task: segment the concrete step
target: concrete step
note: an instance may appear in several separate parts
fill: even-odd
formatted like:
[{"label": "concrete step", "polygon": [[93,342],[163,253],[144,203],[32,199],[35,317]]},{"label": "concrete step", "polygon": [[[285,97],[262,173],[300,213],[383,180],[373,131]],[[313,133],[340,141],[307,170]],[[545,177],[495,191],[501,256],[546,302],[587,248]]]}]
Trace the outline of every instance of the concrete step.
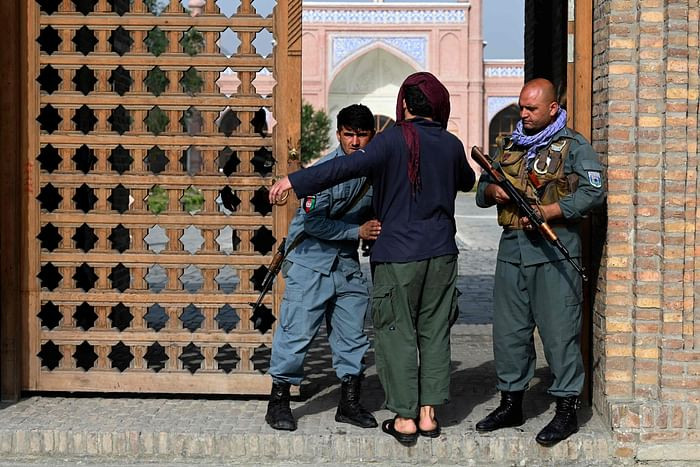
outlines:
[{"label": "concrete step", "polygon": [[[0,406],[0,460],[30,458],[40,461],[79,458],[148,462],[218,463],[248,465],[281,464],[345,464],[376,463],[380,465],[421,464],[448,465],[587,465],[612,465],[613,441],[598,416],[585,407],[579,411],[580,432],[552,448],[541,447],[534,440],[535,435],[553,416],[554,402],[545,392],[551,378],[539,349],[538,367],[525,398],[526,423],[520,427],[501,430],[488,434],[478,434],[474,424],[499,404],[491,346],[491,326],[456,325],[452,333],[452,361],[451,402],[436,411],[444,432],[438,439],[421,438],[415,447],[405,448],[379,429],[363,429],[335,422],[334,417],[340,391],[338,380],[331,366],[329,349],[325,336],[320,336],[307,357],[307,380],[292,407],[300,428],[294,432],[277,432],[266,425],[264,418],[267,402],[265,398],[221,397],[170,395],[166,396],[108,395],[32,395],[15,404]],[[381,421],[394,415],[382,407],[384,395],[374,367],[374,355],[371,350],[366,357],[367,368],[362,397],[363,403]]]},{"label": "concrete step", "polygon": [[62,456],[115,459],[137,459],[155,461],[190,460],[194,463],[222,461],[239,464],[264,464],[287,462],[316,464],[401,463],[456,465],[611,465],[609,439],[593,432],[578,434],[552,448],[543,448],[535,443],[531,433],[505,429],[502,433],[485,436],[455,428],[447,430],[439,439],[421,439],[415,447],[405,448],[389,437],[375,430],[368,433],[355,433],[339,428],[334,432],[309,431],[303,430],[293,433],[272,433],[265,430],[247,433],[160,431],[101,430],[97,431],[41,429],[31,430],[0,430],[0,458],[29,456],[58,458]]}]

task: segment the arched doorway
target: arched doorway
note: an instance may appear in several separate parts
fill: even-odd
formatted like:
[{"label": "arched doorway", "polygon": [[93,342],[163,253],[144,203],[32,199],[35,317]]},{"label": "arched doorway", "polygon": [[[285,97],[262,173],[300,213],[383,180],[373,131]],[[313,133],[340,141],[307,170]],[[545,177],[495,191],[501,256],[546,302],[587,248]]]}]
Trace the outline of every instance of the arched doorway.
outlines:
[{"label": "arched doorway", "polygon": [[335,121],[338,112],[346,106],[357,103],[361,103],[368,106],[375,115],[383,115],[387,116],[395,114],[396,97],[401,84],[406,77],[417,70],[405,61],[381,47],[377,47],[358,57],[342,69],[333,80],[329,88],[328,105],[328,113],[332,121]]},{"label": "arched doorway", "polygon": [[499,138],[509,135],[512,133],[519,119],[519,109],[517,105],[512,104],[497,113],[491,121],[489,125],[489,152],[491,155],[495,155],[497,150]]}]

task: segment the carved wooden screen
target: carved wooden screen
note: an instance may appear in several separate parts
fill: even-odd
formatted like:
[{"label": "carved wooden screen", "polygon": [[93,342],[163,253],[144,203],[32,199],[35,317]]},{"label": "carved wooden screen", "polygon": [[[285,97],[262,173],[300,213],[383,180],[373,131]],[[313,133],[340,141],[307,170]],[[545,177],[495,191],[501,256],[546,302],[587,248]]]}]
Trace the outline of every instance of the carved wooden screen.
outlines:
[{"label": "carved wooden screen", "polygon": [[[25,389],[85,391],[256,393],[269,390],[269,377],[265,375],[273,332],[259,334],[248,319],[271,256],[286,230],[289,208],[271,207],[266,196],[275,175],[288,172],[287,145],[299,140],[300,0],[207,0],[202,13],[193,17],[188,0],[27,0],[28,28],[27,104],[33,119],[27,122],[26,198],[25,357]],[[276,310],[277,294],[270,294],[264,304]]]}]

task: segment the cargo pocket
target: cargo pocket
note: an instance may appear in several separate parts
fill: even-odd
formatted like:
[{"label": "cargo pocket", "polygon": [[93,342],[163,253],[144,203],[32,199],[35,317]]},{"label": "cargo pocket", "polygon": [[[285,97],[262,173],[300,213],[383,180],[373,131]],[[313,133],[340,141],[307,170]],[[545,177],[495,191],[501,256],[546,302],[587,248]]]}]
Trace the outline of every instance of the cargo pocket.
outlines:
[{"label": "cargo pocket", "polygon": [[[560,287],[565,291],[564,302],[566,306],[578,306],[583,303],[582,286],[582,279],[570,264],[564,262],[568,277],[568,281]],[[582,259],[578,258],[573,261],[579,261]]]},{"label": "cargo pocket", "polygon": [[452,300],[449,317],[449,327],[452,327],[456,322],[459,316],[460,312],[458,304],[458,299],[462,294],[460,290],[455,287],[453,295]]},{"label": "cargo pocket", "polygon": [[304,290],[292,288],[287,286],[284,293],[282,301],[282,310],[280,318],[280,326],[288,333],[292,335],[300,335],[304,333],[307,326],[308,318],[302,303],[304,294]]},{"label": "cargo pocket", "polygon": [[393,324],[395,320],[393,305],[393,286],[375,286],[372,292],[372,319],[375,330],[382,330]]}]

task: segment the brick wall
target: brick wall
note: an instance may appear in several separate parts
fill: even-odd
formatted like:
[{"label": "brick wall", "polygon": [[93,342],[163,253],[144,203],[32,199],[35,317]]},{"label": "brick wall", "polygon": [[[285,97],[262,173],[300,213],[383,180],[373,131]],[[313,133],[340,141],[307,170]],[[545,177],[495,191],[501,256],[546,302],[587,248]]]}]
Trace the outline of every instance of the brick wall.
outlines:
[{"label": "brick wall", "polygon": [[692,443],[700,442],[700,270],[700,258],[700,238],[696,237],[698,185],[698,44],[700,9],[699,0],[594,0],[593,143],[608,168],[607,234],[594,305],[594,404],[609,423],[619,444],[617,456],[654,457],[648,446],[661,443],[684,444],[686,456],[700,455]]}]

